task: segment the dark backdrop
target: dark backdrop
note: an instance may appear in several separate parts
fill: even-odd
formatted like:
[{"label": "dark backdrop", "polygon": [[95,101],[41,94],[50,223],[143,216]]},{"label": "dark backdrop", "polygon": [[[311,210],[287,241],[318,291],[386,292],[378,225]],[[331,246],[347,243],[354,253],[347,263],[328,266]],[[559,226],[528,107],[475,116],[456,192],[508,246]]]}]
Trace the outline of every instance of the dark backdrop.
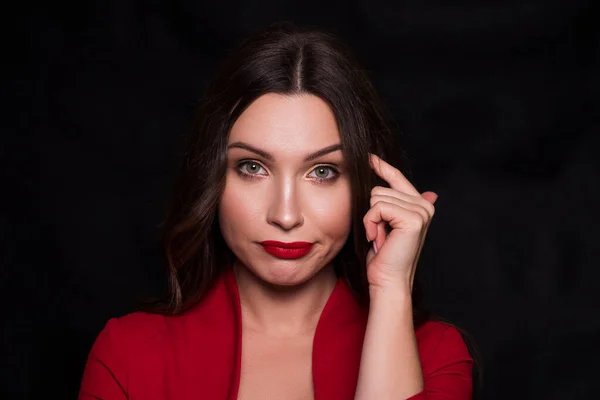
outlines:
[{"label": "dark backdrop", "polygon": [[108,318],[132,311],[138,300],[162,289],[163,265],[158,229],[182,152],[182,138],[190,124],[195,104],[227,49],[251,30],[281,19],[323,27],[341,36],[354,48],[395,117],[411,161],[413,182],[421,190],[433,190],[441,194],[421,263],[432,310],[469,330],[481,349],[484,366],[484,399],[588,399],[596,386],[600,353],[600,320],[598,316],[598,217],[597,204],[600,138],[597,103],[599,93],[597,7],[593,2],[548,0],[435,2],[418,0],[397,2],[395,6],[372,0],[327,2],[139,1],[105,0],[40,5],[21,0],[15,14],[3,14],[9,27],[4,55],[5,76],[1,160],[2,193],[0,298],[2,306],[1,398],[75,398],[87,353]]}]

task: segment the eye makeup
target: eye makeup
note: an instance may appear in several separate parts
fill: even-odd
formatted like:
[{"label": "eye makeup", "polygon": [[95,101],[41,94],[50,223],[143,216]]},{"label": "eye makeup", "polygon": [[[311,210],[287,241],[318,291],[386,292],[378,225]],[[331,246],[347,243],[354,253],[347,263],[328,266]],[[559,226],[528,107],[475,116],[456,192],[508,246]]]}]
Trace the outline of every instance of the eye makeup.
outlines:
[{"label": "eye makeup", "polygon": [[[245,159],[247,160],[242,160],[236,163],[235,170],[238,175],[244,179],[248,179],[252,180],[257,179],[262,179],[261,176],[266,176],[267,174],[265,169],[257,160]],[[326,177],[313,176],[309,178],[319,184],[327,184],[335,182],[340,175],[340,171],[335,165],[322,164],[316,166],[311,170],[311,174],[315,172],[320,173],[327,173]],[[261,170],[265,171],[265,173],[253,173]]]}]

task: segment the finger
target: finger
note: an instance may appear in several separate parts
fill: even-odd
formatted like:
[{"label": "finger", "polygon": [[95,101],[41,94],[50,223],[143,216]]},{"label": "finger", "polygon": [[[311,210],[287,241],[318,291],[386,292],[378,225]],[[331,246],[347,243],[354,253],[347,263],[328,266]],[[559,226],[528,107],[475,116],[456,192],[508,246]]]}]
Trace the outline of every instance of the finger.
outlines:
[{"label": "finger", "polygon": [[421,214],[398,205],[382,201],[380,201],[368,210],[363,219],[363,223],[371,241],[378,236],[377,225],[382,222],[386,222],[394,229],[399,229],[403,231],[410,231],[421,232],[426,225],[426,222]]},{"label": "finger", "polygon": [[369,265],[371,261],[375,256],[375,252],[373,247],[371,244],[371,246],[367,253],[366,264],[367,265]]},{"label": "finger", "polygon": [[367,224],[366,213],[364,219],[363,217],[363,222],[365,229],[366,235],[369,242],[374,241],[377,236],[378,232],[376,224],[368,223]]},{"label": "finger", "polygon": [[[435,208],[432,202],[426,199],[420,195],[418,196],[414,196],[389,188],[379,186],[375,186],[371,191],[371,197],[377,195],[381,195],[393,197],[398,198],[411,203],[415,203],[424,208],[428,212],[430,219],[435,214]],[[436,196],[438,195],[433,192],[424,192],[426,193],[430,193]]]},{"label": "finger", "polygon": [[386,228],[387,222],[381,222],[377,224],[377,236],[373,242],[376,246],[374,249],[376,254],[379,251],[385,242],[387,235]]},{"label": "finger", "polygon": [[409,201],[407,201],[401,198],[384,195],[372,195],[370,198],[370,206],[373,207],[376,203],[381,201],[390,203],[410,210],[419,213],[426,222],[429,222],[433,215],[433,210],[433,205],[421,199],[422,203],[416,203]]},{"label": "finger", "polygon": [[428,192],[424,192],[421,196],[426,200],[433,205],[436,201],[438,199],[438,195],[434,192],[429,191]]},{"label": "finger", "polygon": [[401,171],[386,162],[377,156],[370,153],[370,164],[372,168],[376,173],[376,174],[389,184],[391,188],[397,190],[405,192],[411,195],[421,195],[417,190],[401,172]]}]

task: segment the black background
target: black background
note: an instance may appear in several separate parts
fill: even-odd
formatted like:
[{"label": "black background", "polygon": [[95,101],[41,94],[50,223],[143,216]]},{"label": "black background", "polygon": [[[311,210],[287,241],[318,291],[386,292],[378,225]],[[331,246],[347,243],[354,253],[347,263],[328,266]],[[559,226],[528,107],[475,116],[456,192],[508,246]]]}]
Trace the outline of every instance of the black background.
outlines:
[{"label": "black background", "polygon": [[132,1],[106,0],[37,4],[25,1],[13,5],[5,24],[3,118],[0,175],[4,185],[2,192],[0,299],[2,305],[1,398],[76,398],[84,362],[94,339],[109,318],[131,312],[138,300],[161,289],[164,268],[158,230],[182,152],[183,137],[190,124],[196,103],[227,50],[253,29],[281,19],[325,28],[342,37],[356,51],[400,126],[401,139],[411,158],[412,181],[420,191],[433,190],[440,195],[421,261],[431,308],[472,333],[483,353],[485,399],[592,399],[599,373],[600,321],[598,310],[598,216],[597,205],[600,138],[597,102],[600,89],[598,50],[598,5],[590,1],[400,1],[393,5],[378,0],[270,2]]}]

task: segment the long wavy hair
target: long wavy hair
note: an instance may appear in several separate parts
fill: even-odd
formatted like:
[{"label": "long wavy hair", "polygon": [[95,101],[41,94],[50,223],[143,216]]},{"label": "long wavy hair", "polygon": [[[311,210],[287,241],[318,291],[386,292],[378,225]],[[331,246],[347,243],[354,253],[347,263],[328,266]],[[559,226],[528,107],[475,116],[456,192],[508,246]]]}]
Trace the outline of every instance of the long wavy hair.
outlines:
[{"label": "long wavy hair", "polygon": [[[231,51],[201,100],[193,127],[187,139],[186,150],[163,226],[163,239],[169,274],[169,286],[167,296],[154,304],[153,311],[165,314],[178,314],[196,305],[225,267],[233,261],[233,254],[224,241],[219,227],[218,204],[225,183],[227,146],[229,133],[235,121],[251,103],[264,94],[275,93],[284,95],[307,94],[318,96],[330,106],[337,121],[343,153],[347,163],[352,195],[352,227],[348,240],[333,261],[336,273],[344,278],[360,302],[368,303],[368,284],[366,274],[366,256],[369,248],[362,219],[370,207],[370,191],[375,185],[389,186],[371,170],[367,153],[372,152],[400,169],[405,166],[404,155],[390,126],[390,118],[366,74],[350,51],[333,36],[321,30],[300,28],[290,23],[277,23],[253,33]],[[419,284],[415,284],[414,302],[416,315],[421,316]]]},{"label": "long wavy hair", "polygon": [[[375,186],[389,186],[371,170],[367,153],[374,153],[410,177],[405,154],[398,141],[397,128],[362,67],[349,49],[333,35],[319,29],[301,28],[287,22],[281,22],[256,31],[231,50],[201,100],[193,127],[186,141],[186,150],[163,226],[163,240],[168,269],[168,286],[166,295],[160,299],[148,302],[142,307],[144,311],[169,315],[182,313],[199,303],[222,271],[233,262],[234,256],[222,237],[218,219],[218,205],[225,183],[227,146],[229,133],[236,120],[253,101],[268,92],[285,95],[308,94],[318,96],[330,106],[336,118],[351,184],[352,202],[352,228],[346,243],[333,261],[337,275],[343,277],[360,303],[368,305],[369,295],[366,271],[366,256],[370,245],[366,240],[363,218],[370,207],[370,191]],[[412,292],[413,316],[415,327],[432,318],[423,305],[421,277],[417,268]],[[474,341],[465,331],[459,328],[476,363],[474,379],[481,373]]]}]

